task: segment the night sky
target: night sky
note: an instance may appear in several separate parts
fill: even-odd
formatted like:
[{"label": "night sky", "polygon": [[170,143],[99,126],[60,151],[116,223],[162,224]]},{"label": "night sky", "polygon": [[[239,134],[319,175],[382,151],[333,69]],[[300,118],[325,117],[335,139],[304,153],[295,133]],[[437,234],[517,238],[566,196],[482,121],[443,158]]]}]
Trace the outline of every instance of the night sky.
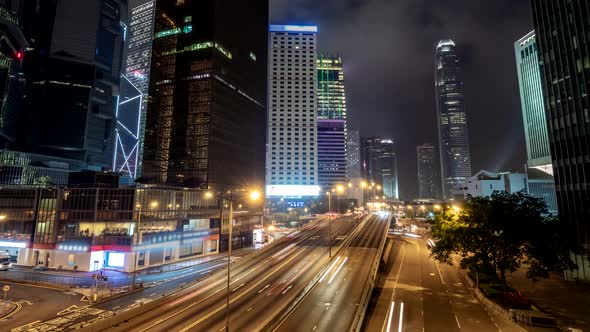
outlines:
[{"label": "night sky", "polygon": [[513,45],[516,40],[533,29],[528,0],[278,0],[271,0],[271,23],[312,24],[319,26],[319,51],[341,54],[345,65],[345,79],[349,117],[349,128],[359,128],[362,136],[381,136],[393,138],[397,142],[400,174],[400,195],[403,200],[417,197],[416,145],[426,142],[437,143],[436,114],[434,87],[434,53],[438,39],[451,38],[456,42],[464,66],[465,100],[469,123],[473,174],[481,169],[521,171],[526,160],[526,153]]}]

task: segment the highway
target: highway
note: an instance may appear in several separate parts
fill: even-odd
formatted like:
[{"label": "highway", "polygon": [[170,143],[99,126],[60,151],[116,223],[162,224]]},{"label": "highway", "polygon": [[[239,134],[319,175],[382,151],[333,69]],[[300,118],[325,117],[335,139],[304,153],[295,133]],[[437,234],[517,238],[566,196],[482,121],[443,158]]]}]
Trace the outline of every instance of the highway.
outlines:
[{"label": "highway", "polygon": [[349,331],[362,296],[363,289],[368,279],[372,263],[378,253],[380,244],[388,228],[388,217],[380,217],[374,216],[355,237],[351,242],[349,246],[344,249],[335,258],[328,269],[313,289],[289,316],[279,326],[275,331]]},{"label": "highway", "polygon": [[499,317],[490,315],[464,284],[459,275],[456,267],[438,263],[429,257],[430,251],[423,239],[395,235],[392,239],[392,246],[389,252],[386,277],[379,286],[380,292],[376,305],[365,323],[364,331],[461,331],[493,332],[502,331],[511,331],[515,328]]},{"label": "highway", "polygon": [[[231,291],[231,311],[230,320],[231,330],[240,331],[251,331],[259,329],[266,319],[273,316],[276,311],[290,302],[295,296],[328,262],[327,236],[328,232],[328,222],[324,219],[278,243],[270,250],[266,250],[237,264],[232,268]],[[193,291],[177,297],[154,310],[148,311],[126,322],[112,328],[108,331],[219,331],[225,329],[225,319],[226,283],[225,276],[222,272],[212,276]],[[333,219],[331,228],[334,247],[340,245],[357,223],[353,215]]]}]

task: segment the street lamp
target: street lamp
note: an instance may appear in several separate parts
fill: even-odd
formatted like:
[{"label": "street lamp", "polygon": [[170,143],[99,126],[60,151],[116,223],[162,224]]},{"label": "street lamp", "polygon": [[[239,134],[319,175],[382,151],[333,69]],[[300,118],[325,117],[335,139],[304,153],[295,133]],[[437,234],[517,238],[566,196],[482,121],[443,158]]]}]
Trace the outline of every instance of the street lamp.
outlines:
[{"label": "street lamp", "polygon": [[[222,206],[228,207],[225,203],[226,200],[229,201],[228,230],[228,243],[227,266],[227,276],[226,299],[226,326],[225,328],[226,332],[229,332],[229,317],[230,295],[230,278],[231,256],[232,243],[233,213],[233,192],[229,191],[229,199],[226,198],[225,193],[217,196],[220,197],[220,204],[221,214],[220,212],[221,225],[223,222],[223,211]],[[261,196],[261,193],[258,191],[251,191],[249,194],[249,198],[254,201],[258,200]],[[204,196],[208,199],[210,199],[216,196],[213,192],[206,192]],[[222,228],[222,225],[219,226]]]},{"label": "street lamp", "polygon": [[328,196],[328,220],[328,238],[329,254],[329,258],[331,258],[332,257],[331,252],[331,193],[332,192],[328,191],[326,193]]},{"label": "street lamp", "polygon": [[344,186],[342,185],[337,185],[336,189],[337,197],[337,209],[338,213],[340,213],[340,209],[339,204],[340,195],[343,191],[344,193]]},{"label": "street lamp", "polygon": [[0,221],[4,220],[8,217],[6,215],[0,215]]}]

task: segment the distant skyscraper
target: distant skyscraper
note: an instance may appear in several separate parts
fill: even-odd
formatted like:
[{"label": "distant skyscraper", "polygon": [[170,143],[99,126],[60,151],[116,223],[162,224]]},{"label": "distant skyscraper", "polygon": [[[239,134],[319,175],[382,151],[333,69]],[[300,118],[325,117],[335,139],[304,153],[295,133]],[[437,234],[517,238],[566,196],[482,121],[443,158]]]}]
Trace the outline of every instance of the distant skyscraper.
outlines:
[{"label": "distant skyscraper", "polygon": [[138,164],[137,176],[140,176],[144,142],[145,124],[148,98],[150,71],[152,52],[152,43],[154,32],[155,0],[136,0],[129,4],[134,6],[130,8],[129,26],[127,33],[125,71],[125,75],[128,79],[143,95],[142,99],[140,125],[139,129]]},{"label": "distant skyscraper", "polygon": [[397,158],[393,141],[389,139],[383,139],[378,137],[362,138],[361,149],[363,157],[362,164],[362,177],[371,183],[382,186],[383,195],[392,199],[399,199],[397,162]]},{"label": "distant skyscraper", "polygon": [[590,138],[590,116],[589,112],[590,98],[590,39],[590,14],[590,3],[586,0],[532,0],[531,4],[543,86],[550,149],[552,157],[560,219],[567,223],[572,238],[586,249],[585,255],[575,257],[578,269],[570,272],[569,276],[582,279],[590,280],[590,264],[588,253],[590,249]]},{"label": "distant skyscraper", "polygon": [[451,40],[441,40],[436,49],[436,61],[435,78],[440,155],[443,198],[447,199],[452,198],[453,189],[459,184],[464,183],[471,174],[471,167],[469,145],[467,117],[464,104],[463,87],[460,62],[456,53],[455,43]]},{"label": "distant skyscraper", "polygon": [[150,76],[142,175],[142,182],[178,186],[209,188],[219,190],[252,187],[262,188],[264,181],[264,157],[265,153],[268,33],[268,1],[245,2],[225,0],[185,0],[181,1],[156,1],[155,28]]},{"label": "distant skyscraper", "polygon": [[[534,30],[520,39],[514,44],[520,92],[523,119],[527,151],[527,167],[534,168],[552,175],[553,171],[550,152],[544,101],[536,39]],[[527,190],[531,195],[544,199],[548,205],[549,210],[553,213],[557,213],[558,209],[556,204],[555,189],[545,178],[543,182],[534,181],[532,177],[533,171],[527,182]]]},{"label": "distant skyscraper", "polygon": [[113,171],[124,174],[133,179],[137,177],[139,153],[140,124],[143,94],[122,74],[120,88],[120,95],[118,99],[118,105],[116,113],[117,125],[116,127],[115,150],[113,162]]},{"label": "distant skyscraper", "polygon": [[424,144],[417,147],[418,182],[419,186],[419,198],[438,198],[438,182],[436,178],[436,158],[434,145],[430,144]]},{"label": "distant skyscraper", "polygon": [[319,184],[324,189],[329,189],[339,183],[341,184],[346,181],[346,120],[347,116],[344,83],[344,78],[341,58],[336,56],[326,56],[320,55],[317,61],[317,80],[318,136],[318,162]]},{"label": "distant skyscraper", "polygon": [[316,42],[317,26],[270,25],[269,93],[267,162],[267,196],[317,196],[319,192],[318,182],[317,127],[317,113]]},{"label": "distant skyscraper", "polygon": [[346,151],[347,157],[347,178],[350,179],[361,178],[361,168],[360,141],[359,130],[353,130],[349,129],[347,132],[347,147]]},{"label": "distant skyscraper", "polygon": [[27,79],[26,104],[19,130],[19,143],[23,150],[58,157],[85,161],[90,169],[107,170],[112,168],[115,139],[116,112],[123,57],[127,0],[98,0],[92,1],[64,0],[26,1],[22,9],[23,31],[32,44],[25,54],[25,75]]}]

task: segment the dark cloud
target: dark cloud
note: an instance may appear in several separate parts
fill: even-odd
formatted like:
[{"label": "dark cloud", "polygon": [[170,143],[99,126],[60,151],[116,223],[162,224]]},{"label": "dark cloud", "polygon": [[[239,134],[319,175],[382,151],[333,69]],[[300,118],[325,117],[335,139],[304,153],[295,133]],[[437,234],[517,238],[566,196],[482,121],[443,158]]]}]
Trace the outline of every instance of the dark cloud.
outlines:
[{"label": "dark cloud", "polygon": [[528,0],[347,0],[271,0],[271,22],[277,23],[319,24],[319,50],[331,53],[341,53],[345,62],[345,75],[351,127],[359,128],[363,136],[380,135],[394,138],[398,143],[400,159],[400,191],[403,198],[413,198],[417,191],[415,146],[424,142],[436,142],[436,119],[434,93],[434,49],[439,38],[453,38],[458,45],[464,63],[466,101],[470,130],[473,171],[485,168],[491,170],[514,170],[520,168],[526,159],[513,47],[513,42],[532,29]]}]

